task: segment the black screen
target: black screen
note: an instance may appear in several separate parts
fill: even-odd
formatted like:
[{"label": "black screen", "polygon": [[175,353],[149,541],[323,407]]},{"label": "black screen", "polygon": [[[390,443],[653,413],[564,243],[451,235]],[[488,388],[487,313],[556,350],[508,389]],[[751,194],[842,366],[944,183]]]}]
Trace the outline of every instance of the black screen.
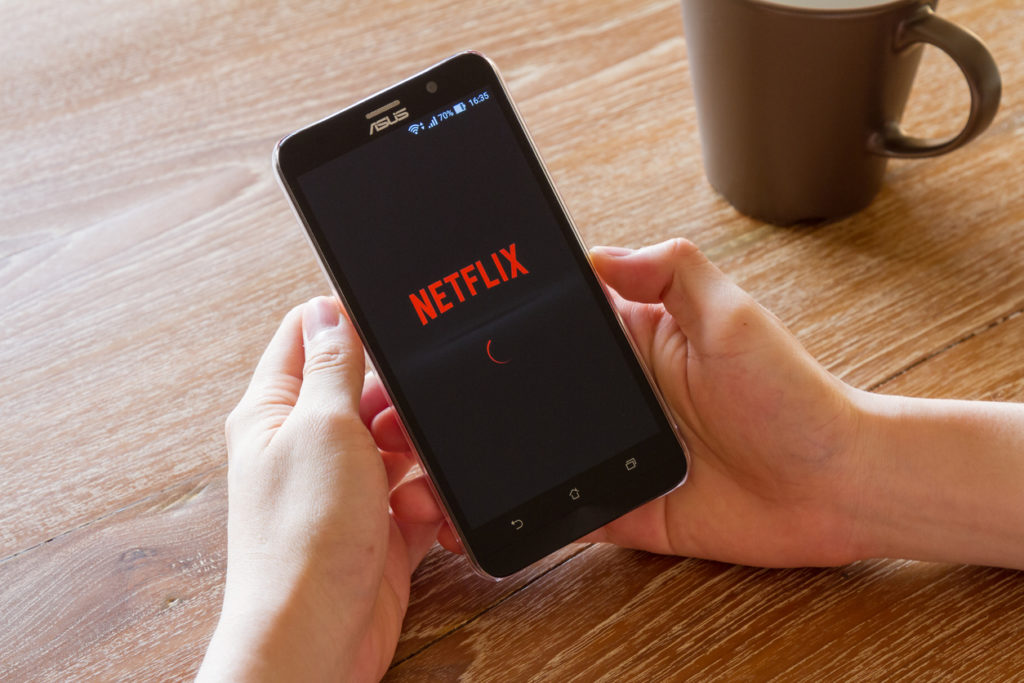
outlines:
[{"label": "black screen", "polygon": [[662,424],[628,344],[614,331],[615,321],[599,302],[601,293],[585,268],[579,247],[525,140],[519,135],[501,93],[493,87],[469,92],[437,109],[395,124],[344,155],[301,174],[297,184],[320,235],[320,245],[376,353],[416,441],[465,526],[478,527],[658,433]]}]

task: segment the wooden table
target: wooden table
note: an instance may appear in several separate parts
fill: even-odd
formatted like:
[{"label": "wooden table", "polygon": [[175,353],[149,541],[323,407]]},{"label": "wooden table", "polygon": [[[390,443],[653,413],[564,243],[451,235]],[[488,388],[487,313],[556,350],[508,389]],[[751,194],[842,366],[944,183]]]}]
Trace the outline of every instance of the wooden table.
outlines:
[{"label": "wooden table", "polygon": [[[884,393],[1024,400],[1024,41],[1024,6],[1014,0],[944,1],[942,12],[984,36],[1004,74],[1004,104],[991,129],[966,149],[939,159],[891,164],[886,186],[874,204],[856,217],[826,225],[781,229],[739,216],[704,181],[679,7],[672,0],[531,2],[163,2],[41,0],[0,6],[0,189],[0,680],[184,679],[194,675],[216,621],[224,586],[226,496],[222,421],[243,390],[255,361],[286,309],[328,288],[270,171],[270,154],[276,138],[463,48],[482,49],[500,64],[587,242],[641,245],[679,234],[693,239],[728,273],[783,319],[829,370],[855,385]],[[999,679],[1024,672],[1024,577],[1008,570],[877,560],[834,569],[764,570],[594,546],[567,548],[511,580],[492,584],[473,575],[463,561],[434,548],[415,578],[411,608],[389,680],[594,680],[948,677]],[[951,132],[966,110],[967,90],[948,58],[929,50],[906,119],[922,133]]]}]

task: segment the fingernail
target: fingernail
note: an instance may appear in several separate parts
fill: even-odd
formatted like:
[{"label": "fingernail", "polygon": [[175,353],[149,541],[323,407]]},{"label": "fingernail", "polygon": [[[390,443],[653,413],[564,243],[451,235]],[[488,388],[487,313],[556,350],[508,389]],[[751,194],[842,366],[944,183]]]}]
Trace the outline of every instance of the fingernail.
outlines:
[{"label": "fingernail", "polygon": [[328,297],[321,296],[313,298],[308,302],[303,311],[302,324],[305,340],[313,339],[321,331],[337,327],[339,320],[339,315],[337,307],[334,301]]},{"label": "fingernail", "polygon": [[634,250],[625,247],[617,246],[596,246],[591,249],[591,252],[594,253],[613,258],[623,257],[634,253]]}]

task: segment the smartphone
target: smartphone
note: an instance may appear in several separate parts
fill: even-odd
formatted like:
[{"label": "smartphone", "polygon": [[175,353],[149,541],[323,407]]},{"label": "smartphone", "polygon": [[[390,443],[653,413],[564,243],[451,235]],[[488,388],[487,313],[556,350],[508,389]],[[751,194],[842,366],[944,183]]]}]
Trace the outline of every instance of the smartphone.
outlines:
[{"label": "smartphone", "polygon": [[689,467],[685,447],[600,281],[494,65],[480,54],[466,51],[280,140],[274,154],[275,170],[333,286],[356,329],[443,508],[476,570],[495,579],[511,574],[682,483]]}]

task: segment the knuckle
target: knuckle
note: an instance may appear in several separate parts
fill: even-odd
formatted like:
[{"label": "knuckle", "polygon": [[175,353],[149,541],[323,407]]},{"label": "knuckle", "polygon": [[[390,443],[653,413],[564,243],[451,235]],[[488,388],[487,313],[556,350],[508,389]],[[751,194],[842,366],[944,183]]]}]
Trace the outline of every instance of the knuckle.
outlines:
[{"label": "knuckle", "polygon": [[338,400],[327,402],[322,402],[317,405],[303,411],[303,416],[311,425],[324,430],[332,430],[352,427],[357,424],[365,429],[364,425],[358,414],[347,401],[342,401],[339,396]]},{"label": "knuckle", "polygon": [[329,340],[320,343],[314,348],[309,350],[304,367],[304,374],[316,373],[327,371],[341,371],[349,369],[354,363],[354,355],[345,343],[340,340]]},{"label": "knuckle", "polygon": [[671,258],[674,262],[686,265],[691,265],[696,262],[703,262],[704,256],[696,244],[685,238],[677,237],[670,239],[667,243],[667,249]]}]

